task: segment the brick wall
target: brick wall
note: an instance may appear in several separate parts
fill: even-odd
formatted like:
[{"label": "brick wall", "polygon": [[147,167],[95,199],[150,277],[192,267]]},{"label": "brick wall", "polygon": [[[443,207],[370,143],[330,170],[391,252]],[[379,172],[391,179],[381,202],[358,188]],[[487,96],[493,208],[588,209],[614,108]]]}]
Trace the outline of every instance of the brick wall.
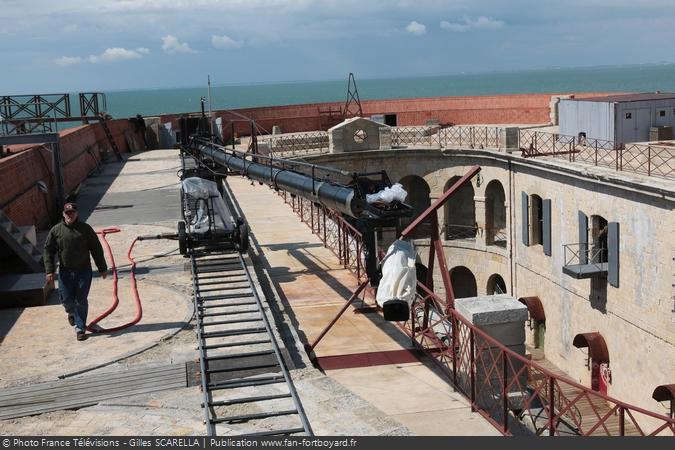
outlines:
[{"label": "brick wall", "polygon": [[[560,94],[547,93],[543,94],[526,94],[423,98],[411,99],[367,100],[362,102],[364,116],[383,114],[396,114],[398,126],[424,125],[428,120],[437,120],[442,123],[465,124],[544,124],[549,122],[550,106],[551,97]],[[262,130],[271,132],[272,126],[279,125],[284,133],[325,129],[327,125],[333,125],[326,113],[322,115],[320,111],[338,110],[345,105],[341,102],[275,106],[238,109],[233,112],[215,111],[215,116],[223,118],[223,124],[228,124],[231,120],[254,119]],[[161,122],[172,122],[174,130],[178,128],[178,114],[161,116]],[[250,134],[250,125],[245,123],[235,123],[236,134]],[[604,95],[597,93],[574,94],[580,97]]]},{"label": "brick wall", "polygon": [[[34,225],[41,229],[50,225],[50,216],[54,214],[55,190],[52,175],[52,154],[45,145],[36,146],[14,146],[9,149],[13,154],[0,160],[0,204],[4,212],[18,225]],[[74,189],[93,171],[103,155],[112,151],[100,123],[72,128],[60,132],[60,146],[63,165],[64,187],[66,194]],[[133,125],[125,119],[109,121],[110,130],[120,150],[124,152],[142,148],[142,138],[136,133]],[[49,190],[47,194],[41,192],[35,184],[41,180],[47,185]]]}]

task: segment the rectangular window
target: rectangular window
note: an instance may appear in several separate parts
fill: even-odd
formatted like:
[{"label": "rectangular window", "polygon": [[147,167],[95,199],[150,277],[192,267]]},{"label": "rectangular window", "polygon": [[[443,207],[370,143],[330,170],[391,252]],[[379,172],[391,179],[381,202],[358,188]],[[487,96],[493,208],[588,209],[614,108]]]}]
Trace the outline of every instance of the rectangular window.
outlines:
[{"label": "rectangular window", "polygon": [[632,117],[632,113],[628,112],[629,113],[625,113],[625,119],[631,119]]},{"label": "rectangular window", "polygon": [[660,110],[659,112],[659,116],[662,117],[664,117],[666,115],[666,111],[664,110]]}]

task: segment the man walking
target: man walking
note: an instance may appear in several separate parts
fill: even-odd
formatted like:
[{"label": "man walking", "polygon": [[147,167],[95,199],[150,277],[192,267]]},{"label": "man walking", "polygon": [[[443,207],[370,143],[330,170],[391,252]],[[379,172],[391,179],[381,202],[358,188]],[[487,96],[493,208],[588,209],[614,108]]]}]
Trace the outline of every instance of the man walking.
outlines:
[{"label": "man walking", "polygon": [[107,274],[107,266],[102,247],[97,235],[90,225],[78,220],[78,212],[76,203],[65,203],[63,211],[63,221],[52,227],[46,239],[43,258],[48,283],[53,283],[55,276],[55,267],[54,260],[57,253],[59,261],[59,294],[64,307],[67,313],[70,325],[75,327],[77,340],[82,341],[88,338],[85,333],[88,309],[88,295],[92,278],[92,271],[89,254],[93,257],[101,277],[105,279]]}]

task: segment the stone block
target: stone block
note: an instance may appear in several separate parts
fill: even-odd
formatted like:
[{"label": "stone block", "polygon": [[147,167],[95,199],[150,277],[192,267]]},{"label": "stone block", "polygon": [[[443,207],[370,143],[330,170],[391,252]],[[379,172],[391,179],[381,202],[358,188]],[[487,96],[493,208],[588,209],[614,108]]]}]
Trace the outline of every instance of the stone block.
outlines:
[{"label": "stone block", "polygon": [[519,321],[517,322],[511,322],[499,324],[488,325],[480,328],[485,332],[503,345],[509,346],[522,344],[525,340],[525,324]]},{"label": "stone block", "polygon": [[519,302],[514,298],[507,294],[493,295],[461,298],[455,300],[455,306],[458,312],[468,320],[478,327],[483,328],[488,325],[516,322],[526,322],[528,313],[526,306]]}]

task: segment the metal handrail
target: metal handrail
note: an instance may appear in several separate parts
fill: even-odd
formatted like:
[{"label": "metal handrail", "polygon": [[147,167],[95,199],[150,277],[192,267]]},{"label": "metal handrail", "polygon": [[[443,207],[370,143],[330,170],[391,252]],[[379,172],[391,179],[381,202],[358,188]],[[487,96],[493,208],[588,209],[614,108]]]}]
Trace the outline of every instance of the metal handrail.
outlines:
[{"label": "metal handrail", "polygon": [[[584,264],[594,265],[598,270],[602,270],[602,267],[598,261],[606,260],[607,252],[607,248],[589,246],[589,243],[574,243],[570,244],[563,244],[565,266],[576,264],[581,264],[584,260],[581,256],[585,256],[585,262]],[[573,249],[578,246],[578,250]]]}]

